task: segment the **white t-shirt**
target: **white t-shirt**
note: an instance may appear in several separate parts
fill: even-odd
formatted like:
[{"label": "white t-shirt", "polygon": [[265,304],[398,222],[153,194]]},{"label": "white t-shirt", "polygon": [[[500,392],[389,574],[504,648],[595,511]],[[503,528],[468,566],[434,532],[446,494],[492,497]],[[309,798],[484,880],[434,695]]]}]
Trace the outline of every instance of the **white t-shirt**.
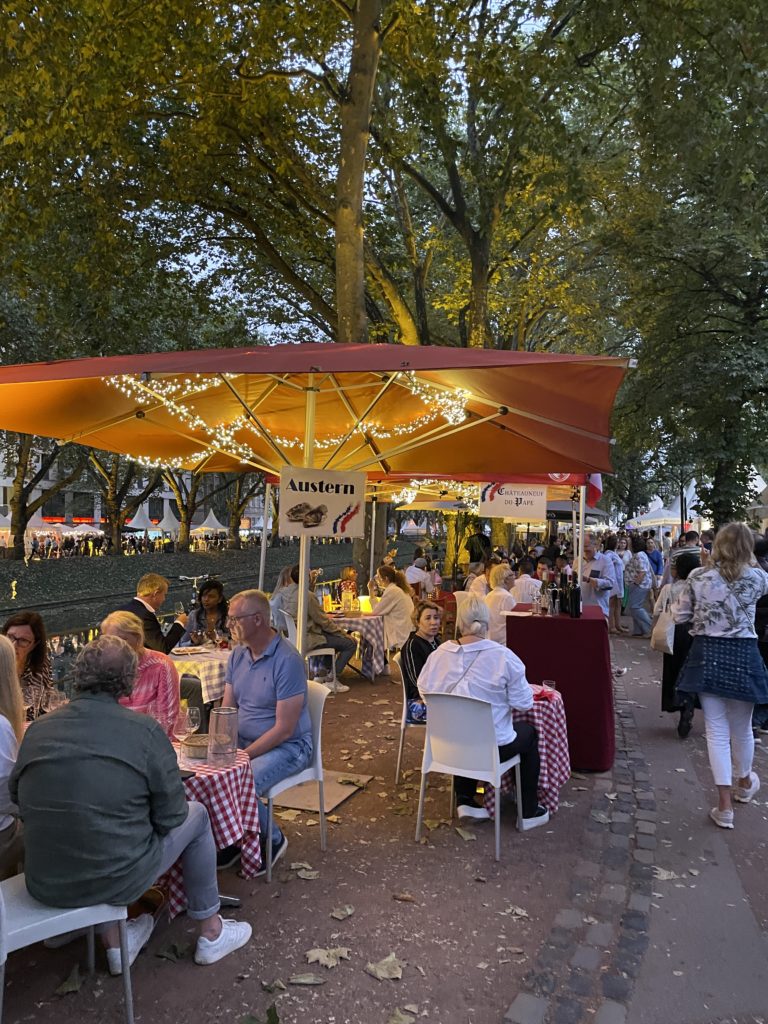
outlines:
[{"label": "white t-shirt", "polygon": [[516,581],[511,591],[512,595],[518,603],[528,604],[532,603],[534,597],[539,594],[541,587],[541,581],[527,575],[522,575]]},{"label": "white t-shirt", "polygon": [[490,619],[488,633],[488,638],[502,645],[506,645],[506,617],[503,613],[514,608],[517,602],[511,592],[502,586],[491,589],[484,599],[490,613]]},{"label": "white t-shirt", "polygon": [[431,578],[429,573],[423,569],[414,565],[411,565],[406,568],[405,573],[406,580],[410,584],[416,583],[422,585],[431,583]]},{"label": "white t-shirt", "polygon": [[18,753],[18,742],[9,721],[4,715],[0,714],[0,830],[4,829],[11,825],[14,817],[18,815],[18,808],[12,803],[8,788],[8,781],[15,765]]}]

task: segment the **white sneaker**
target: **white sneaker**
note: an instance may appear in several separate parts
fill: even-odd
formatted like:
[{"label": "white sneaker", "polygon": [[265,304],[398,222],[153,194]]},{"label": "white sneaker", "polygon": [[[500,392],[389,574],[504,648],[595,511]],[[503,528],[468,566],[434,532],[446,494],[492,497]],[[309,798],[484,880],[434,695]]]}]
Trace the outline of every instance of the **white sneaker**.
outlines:
[{"label": "white sneaker", "polygon": [[350,687],[336,680],[335,682],[327,683],[323,684],[328,688],[330,694],[338,694],[350,691]]},{"label": "white sneaker", "polygon": [[[127,941],[129,961],[129,966],[133,965],[137,957],[148,941],[152,933],[155,923],[153,916],[149,914],[145,914],[127,922]],[[121,948],[117,948],[108,948],[106,952],[109,971],[111,975],[118,976],[122,974]]]},{"label": "white sneaker", "polygon": [[458,805],[457,812],[459,818],[473,818],[479,820],[490,820],[490,813],[483,807],[478,807],[474,805]]},{"label": "white sneaker", "polygon": [[735,787],[733,795],[733,799],[744,804],[750,802],[760,789],[760,780],[755,772],[749,772],[750,783],[749,787]]},{"label": "white sneaker", "polygon": [[549,820],[549,812],[539,804],[536,815],[531,817],[522,819],[521,830],[525,831],[534,829],[537,827],[547,824]]},{"label": "white sneaker", "polygon": [[226,956],[245,945],[251,938],[252,930],[251,925],[246,922],[220,919],[222,926],[219,936],[214,940],[210,940],[202,936],[198,939],[194,957],[195,962],[199,965],[209,965],[215,963]]},{"label": "white sneaker", "polygon": [[726,810],[722,811],[717,808],[712,808],[710,811],[710,818],[720,827],[726,829],[734,829],[734,821],[733,810]]}]

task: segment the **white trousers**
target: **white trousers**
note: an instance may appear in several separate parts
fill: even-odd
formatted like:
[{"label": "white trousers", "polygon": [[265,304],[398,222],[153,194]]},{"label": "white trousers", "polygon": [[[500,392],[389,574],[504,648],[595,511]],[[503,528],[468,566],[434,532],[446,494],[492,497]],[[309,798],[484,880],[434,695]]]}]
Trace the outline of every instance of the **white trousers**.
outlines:
[{"label": "white trousers", "polygon": [[754,739],[751,725],[754,704],[701,693],[699,695],[704,715],[706,735],[710,764],[716,786],[731,786],[733,781],[732,760],[736,779],[747,777],[752,769],[754,753]]}]

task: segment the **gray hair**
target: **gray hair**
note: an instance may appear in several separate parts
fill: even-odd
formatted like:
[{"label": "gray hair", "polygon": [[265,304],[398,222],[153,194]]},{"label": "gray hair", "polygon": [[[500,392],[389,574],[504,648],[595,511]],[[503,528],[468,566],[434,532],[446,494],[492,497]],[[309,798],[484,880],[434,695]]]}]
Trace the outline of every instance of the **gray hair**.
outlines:
[{"label": "gray hair", "polygon": [[73,668],[73,687],[79,693],[107,693],[116,699],[129,695],[132,691],[138,667],[138,656],[126,641],[116,636],[101,635],[87,645],[78,655]]},{"label": "gray hair", "polygon": [[487,633],[490,619],[490,613],[485,601],[473,593],[469,598],[462,603],[457,609],[456,621],[459,635],[475,635],[479,637],[485,637]]},{"label": "gray hair", "polygon": [[240,602],[245,602],[249,608],[265,617],[269,621],[270,613],[269,599],[265,593],[257,589],[247,589],[237,593],[229,600],[230,607],[235,601]]}]

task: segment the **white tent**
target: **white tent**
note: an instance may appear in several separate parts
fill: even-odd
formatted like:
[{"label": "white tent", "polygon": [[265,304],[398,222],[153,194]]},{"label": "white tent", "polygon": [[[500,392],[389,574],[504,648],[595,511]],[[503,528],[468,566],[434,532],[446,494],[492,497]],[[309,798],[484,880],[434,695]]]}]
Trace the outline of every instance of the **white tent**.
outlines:
[{"label": "white tent", "polygon": [[103,536],[104,532],[101,528],[95,525],[85,523],[81,523],[67,532],[73,536],[83,536],[94,535]]},{"label": "white tent", "polygon": [[679,525],[680,520],[679,509],[677,512],[664,508],[658,508],[631,519],[627,521],[626,526],[632,529],[643,529],[667,526]]},{"label": "white tent", "polygon": [[179,533],[180,523],[176,518],[170,508],[170,506],[166,506],[164,514],[161,520],[157,525],[157,529],[165,533],[175,534]]},{"label": "white tent", "polygon": [[125,524],[132,529],[139,531],[154,531],[159,528],[155,525],[149,517],[145,505],[142,505],[137,511],[132,519]]},{"label": "white tent", "polygon": [[27,524],[26,530],[31,532],[54,533],[64,533],[64,526],[60,523],[49,523],[45,521],[38,510],[30,519]]},{"label": "white tent", "polygon": [[218,533],[226,533],[228,529],[218,521],[212,509],[211,509],[203,523],[196,527],[190,532],[193,534]]}]

